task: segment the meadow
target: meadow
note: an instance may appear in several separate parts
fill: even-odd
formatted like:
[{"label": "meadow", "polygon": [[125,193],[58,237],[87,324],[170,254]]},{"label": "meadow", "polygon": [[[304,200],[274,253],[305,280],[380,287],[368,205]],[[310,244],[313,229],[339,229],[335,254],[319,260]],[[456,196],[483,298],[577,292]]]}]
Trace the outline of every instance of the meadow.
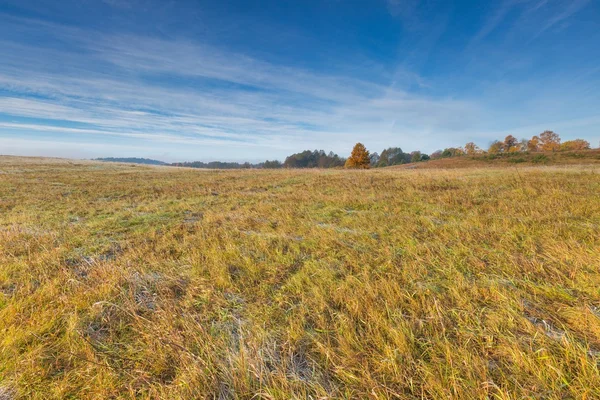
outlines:
[{"label": "meadow", "polygon": [[600,399],[600,166],[494,166],[490,168],[339,170],[243,170],[213,171],[77,161],[1,157],[0,162],[0,399],[450,399]]}]

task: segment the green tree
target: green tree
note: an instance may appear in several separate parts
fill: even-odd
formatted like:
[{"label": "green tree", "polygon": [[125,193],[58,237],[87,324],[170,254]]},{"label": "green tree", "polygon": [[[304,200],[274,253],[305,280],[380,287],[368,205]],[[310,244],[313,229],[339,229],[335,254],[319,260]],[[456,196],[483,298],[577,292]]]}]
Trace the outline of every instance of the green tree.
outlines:
[{"label": "green tree", "polygon": [[420,151],[413,151],[411,154],[411,162],[413,163],[422,161],[422,155]]},{"label": "green tree", "polygon": [[377,152],[373,152],[375,153],[370,154],[370,162],[371,166],[376,167],[380,160],[380,156]]},{"label": "green tree", "polygon": [[460,156],[465,154],[464,150],[460,148],[456,148],[450,147],[452,148],[446,148],[442,153],[441,157],[444,158]]},{"label": "green tree", "polygon": [[389,147],[391,148],[384,149],[380,155],[379,160],[377,166],[379,167],[395,165],[406,163],[410,162],[411,157],[410,154],[404,153],[401,148],[397,147]]},{"label": "green tree", "polygon": [[280,161],[276,160],[270,161],[268,160],[264,162],[263,167],[263,168],[268,169],[278,169],[282,167],[282,163]]}]

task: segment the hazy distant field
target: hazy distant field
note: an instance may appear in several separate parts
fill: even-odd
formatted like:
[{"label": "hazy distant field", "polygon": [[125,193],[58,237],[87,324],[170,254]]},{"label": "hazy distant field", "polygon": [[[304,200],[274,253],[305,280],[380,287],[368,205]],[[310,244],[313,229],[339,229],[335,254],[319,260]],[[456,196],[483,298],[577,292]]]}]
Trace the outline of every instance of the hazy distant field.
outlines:
[{"label": "hazy distant field", "polygon": [[600,166],[534,167],[439,170],[345,170],[211,171],[36,159],[0,158],[0,399],[210,398],[227,399],[382,398],[434,399],[600,398]]}]

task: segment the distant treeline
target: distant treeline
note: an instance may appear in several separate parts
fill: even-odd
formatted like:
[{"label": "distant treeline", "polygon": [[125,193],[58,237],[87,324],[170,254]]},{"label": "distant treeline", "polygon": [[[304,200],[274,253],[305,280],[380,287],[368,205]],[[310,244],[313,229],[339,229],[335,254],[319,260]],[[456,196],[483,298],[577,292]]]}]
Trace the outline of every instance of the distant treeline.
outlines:
[{"label": "distant treeline", "polygon": [[[287,168],[332,168],[343,167],[346,163],[347,159],[340,156],[332,152],[326,153],[323,150],[305,151],[288,156],[283,163],[278,167]],[[380,155],[378,152],[367,154],[371,167],[382,167],[407,163],[428,160],[429,156],[418,151],[406,153],[399,147],[391,147],[383,150]]]},{"label": "distant treeline", "polygon": [[130,157],[128,158],[118,158],[108,157],[106,158],[99,158],[95,159],[96,161],[113,162],[132,163],[136,164],[157,165],[168,165],[167,163],[160,161],[151,159]]},{"label": "distant treeline", "polygon": [[222,162],[218,161],[208,162],[185,162],[168,164],[172,166],[193,168],[208,169],[240,169],[265,168],[270,169],[281,168],[282,165],[281,162],[276,160],[272,161],[268,161],[253,164],[248,162],[243,163],[231,162]]},{"label": "distant treeline", "polygon": [[324,150],[313,150],[315,151],[305,150],[305,151],[288,156],[280,167],[291,168],[328,168],[341,167],[345,164],[345,159],[340,157],[332,152],[326,154]]},{"label": "distant treeline", "polygon": [[[222,162],[188,162],[169,164],[173,166],[196,168],[215,169],[267,169],[290,168],[343,168],[347,159],[332,152],[327,153],[323,150],[305,150],[288,156],[283,163],[277,160],[263,162],[254,164],[250,163]],[[418,151],[409,153],[404,153],[400,147],[392,147],[382,151],[380,156],[377,152],[369,155],[372,167],[381,167],[426,160],[430,157]]]},{"label": "distant treeline", "polygon": [[99,158],[100,161],[125,162],[142,164],[163,165],[182,167],[212,169],[267,169],[290,168],[374,168],[426,161],[432,159],[466,156],[482,156],[495,158],[510,153],[526,153],[583,150],[590,149],[590,143],[581,139],[577,139],[561,143],[559,135],[552,131],[546,131],[529,139],[519,140],[510,134],[502,141],[494,141],[487,150],[480,149],[474,142],[467,143],[464,147],[452,147],[435,151],[429,155],[419,151],[405,152],[399,147],[390,147],[379,153],[370,153],[361,143],[357,143],[349,158],[344,158],[332,152],[327,153],[323,150],[307,150],[287,156],[283,163],[277,160],[267,161],[254,164],[247,162],[243,163],[214,161],[210,162],[187,162],[168,164],[160,161],[141,158]]},{"label": "distant treeline", "polygon": [[221,162],[217,161],[209,162],[204,162],[197,161],[193,162],[188,162],[174,163],[169,165],[180,167],[196,168],[213,169],[244,169],[257,168],[259,164],[244,163],[230,162]]},{"label": "distant treeline", "polygon": [[332,152],[327,153],[323,150],[315,150],[313,151],[307,150],[300,153],[293,154],[287,157],[283,163],[277,160],[268,160],[264,162],[252,164],[253,163],[221,162],[217,161],[211,162],[186,162],[169,164],[173,166],[194,168],[217,169],[249,169],[253,168],[258,169],[298,168],[323,168],[344,167],[345,159]]}]

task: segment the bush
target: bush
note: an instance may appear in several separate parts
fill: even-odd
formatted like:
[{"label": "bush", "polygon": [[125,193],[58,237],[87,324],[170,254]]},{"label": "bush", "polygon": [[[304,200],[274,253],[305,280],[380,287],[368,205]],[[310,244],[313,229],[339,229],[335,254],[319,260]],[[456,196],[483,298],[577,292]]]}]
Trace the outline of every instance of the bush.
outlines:
[{"label": "bush", "polygon": [[566,153],[565,155],[570,158],[584,158],[585,156],[584,154],[578,153]]},{"label": "bush", "polygon": [[531,161],[534,163],[547,163],[549,160],[547,156],[543,154],[539,154],[535,156],[534,156]]}]

